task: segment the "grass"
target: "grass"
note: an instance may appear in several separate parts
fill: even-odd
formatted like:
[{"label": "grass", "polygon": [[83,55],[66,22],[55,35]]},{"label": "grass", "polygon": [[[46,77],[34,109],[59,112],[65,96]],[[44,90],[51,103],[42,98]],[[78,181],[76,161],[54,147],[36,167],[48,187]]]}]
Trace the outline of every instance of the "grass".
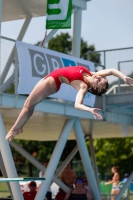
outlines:
[{"label": "grass", "polygon": [[[102,196],[102,200],[111,200],[106,196]],[[131,192],[132,195],[129,196],[129,200],[133,200],[133,192],[132,194]],[[123,200],[125,199],[120,199]]]},{"label": "grass", "polygon": [[10,194],[7,184],[5,182],[1,182],[3,183],[0,183],[0,198],[4,198],[10,196]]}]

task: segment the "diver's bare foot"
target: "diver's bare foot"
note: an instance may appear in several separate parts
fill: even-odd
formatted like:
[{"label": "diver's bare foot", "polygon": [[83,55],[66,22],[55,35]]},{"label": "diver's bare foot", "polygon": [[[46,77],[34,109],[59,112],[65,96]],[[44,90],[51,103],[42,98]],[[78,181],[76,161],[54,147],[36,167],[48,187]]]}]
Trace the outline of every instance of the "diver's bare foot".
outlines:
[{"label": "diver's bare foot", "polygon": [[5,140],[9,141],[13,140],[15,136],[23,132],[23,129],[21,128],[17,130],[15,130],[11,129],[6,136]]}]

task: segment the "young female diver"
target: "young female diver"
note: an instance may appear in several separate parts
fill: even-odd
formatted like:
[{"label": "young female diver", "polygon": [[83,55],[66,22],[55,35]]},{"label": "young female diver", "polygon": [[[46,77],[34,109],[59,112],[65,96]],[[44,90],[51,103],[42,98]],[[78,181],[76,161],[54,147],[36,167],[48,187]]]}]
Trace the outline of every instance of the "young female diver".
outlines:
[{"label": "young female diver", "polygon": [[124,82],[130,85],[132,85],[133,83],[133,79],[129,77],[126,76],[119,71],[115,69],[107,69],[96,72],[91,72],[86,68],[82,66],[74,66],[76,67],[71,67],[61,68],[56,70],[52,72],[47,76],[40,80],[36,85],[30,94],[25,102],[23,107],[15,123],[8,133],[6,137],[6,140],[10,141],[18,134],[22,132],[23,132],[23,127],[31,116],[32,116],[34,109],[35,106],[40,102],[50,95],[54,94],[55,93],[60,89],[60,85],[63,83],[69,84],[77,90],[78,92],[76,96],[75,104],[75,108],[80,110],[87,111],[91,112],[94,116],[94,118],[102,119],[102,116],[97,112],[101,109],[95,108],[91,108],[86,106],[82,103],[85,95],[88,92],[92,93],[99,96],[106,92],[108,88],[108,82],[104,77],[111,75],[113,75],[120,78],[124,80]]}]

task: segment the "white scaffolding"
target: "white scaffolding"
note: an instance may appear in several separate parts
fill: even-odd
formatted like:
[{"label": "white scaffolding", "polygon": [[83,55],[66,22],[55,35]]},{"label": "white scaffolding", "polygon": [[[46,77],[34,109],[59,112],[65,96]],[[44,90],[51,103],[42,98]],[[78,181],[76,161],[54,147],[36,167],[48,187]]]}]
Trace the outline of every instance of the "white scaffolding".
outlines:
[{"label": "white scaffolding", "polygon": [[[46,181],[42,184],[36,196],[36,200],[44,198],[52,179],[66,191],[68,191],[68,189],[54,174],[56,168],[58,164],[60,157],[73,125],[74,125],[75,133],[78,142],[78,146],[74,152],[74,153],[80,150],[81,155],[87,176],[91,178],[91,185],[94,198],[98,200],[101,199],[99,191],[97,185],[89,158],[85,143],[84,137],[82,131],[79,120],[73,116],[68,118],[65,122],[59,137],[48,167],[45,172]],[[73,0],[73,5],[75,8],[73,9],[74,17],[74,24],[73,35],[74,35],[72,43],[72,55],[80,58],[80,46],[82,13],[82,9],[86,9],[87,2],[83,0],[79,0],[77,1]],[[17,178],[17,175],[15,167],[8,142],[5,141],[6,130],[5,132],[2,116],[0,118],[0,128],[1,126],[0,135],[0,140],[1,160],[4,164],[5,168],[7,172],[7,177],[13,178],[13,177]],[[5,83],[5,79],[8,73],[10,67],[14,59],[15,53],[15,45],[10,55],[2,73],[0,77],[1,81],[1,93],[14,81],[15,77],[15,71],[9,78]],[[9,143],[36,166],[41,170],[45,170],[43,166],[31,157],[27,152],[12,141]],[[20,188],[18,183],[11,183],[11,191],[14,199],[19,200],[23,199]],[[32,18],[32,14],[29,14],[26,18],[23,26],[17,39],[21,41],[23,38],[30,22]],[[46,44],[57,31],[58,30],[53,30],[46,38],[44,45]],[[1,0],[0,9],[1,11],[0,22],[2,22],[2,2]],[[62,166],[62,170],[67,164],[68,160],[63,163],[66,163]],[[79,124],[80,131],[76,128]],[[71,158],[75,154],[71,153]],[[58,175],[62,171],[58,170]],[[2,93],[1,98],[4,97]],[[17,100],[18,104],[21,103]],[[11,106],[8,104],[7,102],[7,106]],[[81,148],[82,145],[85,148]],[[88,159],[85,159],[87,155]],[[1,104],[4,101],[2,100]],[[20,107],[22,107],[22,103],[21,105]],[[9,103],[9,98],[8,101]]]},{"label": "white scaffolding", "polygon": [[[112,127],[109,123],[101,122],[97,121],[93,122],[93,128],[91,128],[91,125],[93,117],[90,113],[75,110],[71,104],[65,103],[61,103],[48,100],[45,100],[36,107],[36,111],[40,113],[44,116],[44,113],[48,113],[52,115],[45,117],[51,117],[56,114],[58,122],[60,121],[61,130],[56,126],[56,122],[51,125],[58,129],[55,134],[58,141],[56,145],[47,169],[34,158],[27,152],[19,146],[13,141],[10,142],[10,145],[23,155],[26,158],[35,166],[40,170],[45,172],[46,181],[43,182],[36,196],[35,200],[39,200],[44,198],[49,185],[53,181],[59,185],[63,190],[67,192],[68,188],[57,178],[61,172],[67,164],[73,157],[78,150],[81,156],[82,161],[87,178],[91,188],[94,200],[101,200],[101,196],[99,190],[99,185],[98,174],[96,164],[95,152],[94,152],[92,132],[96,129],[97,135],[101,135],[106,125],[110,131],[109,125]],[[14,59],[15,53],[15,47],[14,47],[9,57],[5,67],[3,71],[0,75],[0,143],[0,160],[2,172],[4,177],[17,178],[17,174],[10,149],[9,143],[5,141],[6,131],[9,127],[4,126],[4,121],[6,121],[4,115],[7,111],[11,113],[13,112],[16,116],[20,108],[21,109],[26,98],[16,95],[18,94],[12,95],[2,93],[16,78],[15,71],[7,81],[5,81],[6,76],[12,63]],[[82,10],[87,9],[87,0],[73,0],[73,10],[74,16],[72,50],[72,55],[80,58],[80,47],[82,16]],[[15,19],[17,11],[20,15],[25,17],[25,22],[23,26],[17,39],[22,40],[24,36],[32,18],[35,14],[32,13],[32,6],[30,5],[31,0],[28,6],[28,0],[26,1],[19,0],[17,1],[20,6],[16,7],[16,1],[12,0],[15,9],[18,9],[11,18]],[[54,173],[67,140],[70,136],[70,134],[73,134],[73,140],[75,137],[77,141],[77,145],[66,159],[60,168]],[[124,120],[127,124],[132,125],[133,123],[133,117],[128,115],[120,114],[121,118],[118,117],[118,113],[113,113],[105,109],[106,115],[106,120],[111,122],[122,123]],[[87,133],[84,133],[90,138],[91,153],[93,168],[91,164],[89,155],[86,146],[80,120],[86,121],[85,127],[87,123]],[[23,198],[20,188],[18,183],[10,183],[9,187],[12,196],[14,200],[22,200]],[[108,95],[105,103],[109,104],[113,102],[114,103],[118,103],[122,101],[120,94],[118,96],[114,97]],[[8,1],[2,0],[0,2],[0,35],[1,37],[1,32],[2,12],[3,8],[6,9],[5,5]],[[36,8],[36,15],[41,16],[44,16],[45,14],[40,8],[45,0],[42,0],[40,5]],[[48,42],[57,31],[58,30],[52,30],[46,38],[44,45]],[[132,94],[128,94],[125,101],[132,102],[133,96]],[[121,124],[115,126],[115,129],[119,135]],[[102,102],[104,101],[101,99],[97,107],[103,108]],[[10,18],[10,14],[8,12],[6,17],[4,12],[4,19]],[[131,134],[129,135],[132,136],[133,132],[133,128],[131,125],[130,130]],[[36,0],[32,0],[32,4],[34,4]],[[40,115],[37,113],[40,119],[41,119]],[[27,137],[25,136],[25,139],[30,139]],[[41,136],[42,138],[41,133],[37,133]],[[74,135],[72,129],[72,127],[74,130]],[[28,132],[33,131],[33,129]],[[11,115],[8,116],[11,118]]]}]

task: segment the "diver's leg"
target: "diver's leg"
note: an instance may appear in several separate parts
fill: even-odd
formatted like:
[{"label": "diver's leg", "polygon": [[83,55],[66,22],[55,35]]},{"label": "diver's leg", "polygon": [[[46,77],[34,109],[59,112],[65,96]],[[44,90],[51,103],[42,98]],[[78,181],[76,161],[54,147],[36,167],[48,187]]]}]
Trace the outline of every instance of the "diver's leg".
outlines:
[{"label": "diver's leg", "polygon": [[23,107],[15,123],[11,129],[8,133],[6,137],[6,141],[7,140],[11,141],[16,135],[22,132],[23,132],[23,127],[28,120],[32,115],[34,110],[34,108],[37,104],[43,100],[48,96],[55,93],[57,89],[56,90],[56,85],[55,81],[53,77],[48,77],[48,78],[40,80],[34,88],[25,102]]}]

